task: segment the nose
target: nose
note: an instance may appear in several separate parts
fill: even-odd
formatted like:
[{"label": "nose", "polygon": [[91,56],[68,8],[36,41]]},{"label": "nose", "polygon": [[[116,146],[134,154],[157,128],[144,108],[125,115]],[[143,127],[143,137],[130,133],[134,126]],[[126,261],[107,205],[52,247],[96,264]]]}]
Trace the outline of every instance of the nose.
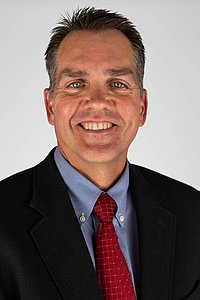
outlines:
[{"label": "nose", "polygon": [[85,107],[89,108],[99,110],[110,108],[112,105],[112,100],[108,93],[102,88],[96,87],[95,87],[88,91],[88,94],[84,104],[85,106]]}]

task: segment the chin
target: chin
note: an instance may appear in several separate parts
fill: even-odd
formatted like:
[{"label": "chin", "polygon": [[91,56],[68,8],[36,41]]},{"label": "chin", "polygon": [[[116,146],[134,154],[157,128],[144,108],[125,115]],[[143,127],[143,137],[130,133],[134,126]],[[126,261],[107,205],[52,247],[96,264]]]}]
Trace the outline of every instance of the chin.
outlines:
[{"label": "chin", "polygon": [[83,152],[81,153],[82,159],[88,162],[89,163],[106,163],[110,162],[110,163],[121,159],[121,157],[125,157],[126,160],[126,155],[127,154],[123,155],[119,153],[116,153],[116,151],[97,151],[91,150],[93,151],[88,151],[88,152],[84,154]]}]

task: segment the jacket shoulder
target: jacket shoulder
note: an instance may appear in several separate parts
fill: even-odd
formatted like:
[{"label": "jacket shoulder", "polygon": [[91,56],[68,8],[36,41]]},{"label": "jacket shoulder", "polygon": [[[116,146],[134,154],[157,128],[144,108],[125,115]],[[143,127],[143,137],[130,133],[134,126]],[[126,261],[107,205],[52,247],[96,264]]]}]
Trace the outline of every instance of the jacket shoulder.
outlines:
[{"label": "jacket shoulder", "polygon": [[32,173],[32,169],[34,168],[30,168],[25,170],[24,170],[14,174],[0,181],[0,188],[6,187],[6,186],[20,183],[20,182],[25,180],[29,177],[30,177]]},{"label": "jacket shoulder", "polygon": [[33,168],[28,169],[15,174],[1,181],[0,182],[0,204],[1,206],[5,204],[8,207],[10,202],[13,207],[14,205],[18,203],[19,205],[19,200],[23,201],[25,199],[29,198],[31,194],[32,190],[32,178]]},{"label": "jacket shoulder", "polygon": [[[4,203],[6,207],[13,205],[18,205],[25,202],[32,197],[34,187],[35,183],[38,177],[43,179],[51,177],[50,175],[54,178],[55,173],[55,169],[54,154],[55,149],[52,149],[51,151],[44,160],[40,162],[36,165],[28,169],[24,170],[9,177],[0,181],[0,202],[1,208]],[[40,182],[38,184],[42,186],[43,182]]]},{"label": "jacket shoulder", "polygon": [[24,190],[31,185],[32,185],[34,173],[38,168],[40,171],[44,169],[46,170],[44,166],[48,165],[48,166],[52,165],[53,160],[54,161],[53,157],[55,149],[55,148],[51,150],[51,151],[44,160],[43,160],[36,165],[32,167],[12,175],[0,181],[0,194],[6,192],[6,194],[10,192]]},{"label": "jacket shoulder", "polygon": [[175,193],[173,192],[187,193],[195,195],[199,197],[200,197],[200,193],[198,190],[191,186],[187,184],[170,177],[150,169],[146,168],[145,167],[131,164],[131,168],[133,172],[134,173],[141,177],[146,178],[144,179],[157,189],[160,190],[164,191],[168,193],[170,192]]},{"label": "jacket shoulder", "polygon": [[149,194],[150,191],[159,195],[160,195],[160,205],[166,209],[174,215],[179,216],[182,220],[182,216],[191,216],[192,220],[195,215],[199,220],[200,212],[200,192],[196,189],[184,183],[172,178],[141,166],[131,165],[131,174],[132,178],[131,182],[133,191],[136,188],[135,185],[139,185],[139,189],[143,191],[143,193]]}]

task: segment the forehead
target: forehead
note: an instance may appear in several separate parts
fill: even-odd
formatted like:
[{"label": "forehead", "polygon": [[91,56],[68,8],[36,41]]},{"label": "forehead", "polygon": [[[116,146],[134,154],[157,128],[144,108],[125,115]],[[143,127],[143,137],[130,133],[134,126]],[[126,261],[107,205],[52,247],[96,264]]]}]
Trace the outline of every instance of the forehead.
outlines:
[{"label": "forehead", "polygon": [[117,30],[106,30],[104,31],[93,32],[91,31],[74,31],[68,34],[62,41],[58,50],[58,65],[69,64],[83,64],[83,63],[100,65],[98,64],[109,64],[114,66],[117,61],[124,65],[129,66],[133,63],[133,49],[129,40],[124,34]]}]

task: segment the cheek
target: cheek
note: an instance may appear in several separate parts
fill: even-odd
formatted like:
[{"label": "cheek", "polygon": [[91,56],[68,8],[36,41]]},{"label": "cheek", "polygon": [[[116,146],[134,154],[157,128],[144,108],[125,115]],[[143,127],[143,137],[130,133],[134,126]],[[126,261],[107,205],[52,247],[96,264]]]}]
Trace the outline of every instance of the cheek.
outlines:
[{"label": "cheek", "polygon": [[130,123],[139,123],[140,115],[140,106],[133,100],[131,101],[129,101],[129,102],[122,105],[120,111],[121,111],[121,115],[123,118],[125,122]]},{"label": "cheek", "polygon": [[71,106],[66,104],[67,103],[60,103],[56,105],[54,111],[54,115],[55,123],[69,123],[70,117],[71,119],[72,111]]}]

